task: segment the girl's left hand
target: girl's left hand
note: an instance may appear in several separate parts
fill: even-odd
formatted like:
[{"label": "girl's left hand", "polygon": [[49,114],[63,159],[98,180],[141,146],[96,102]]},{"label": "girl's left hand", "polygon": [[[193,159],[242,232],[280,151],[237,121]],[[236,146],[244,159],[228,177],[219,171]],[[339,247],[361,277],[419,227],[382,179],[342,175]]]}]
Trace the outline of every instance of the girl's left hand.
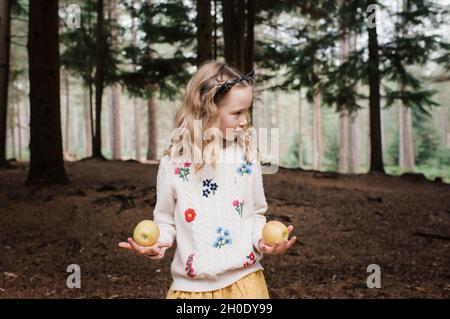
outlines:
[{"label": "girl's left hand", "polygon": [[[265,245],[262,239],[260,241],[260,249],[264,254],[277,255],[283,255],[295,242],[297,238],[298,237],[294,236],[289,241],[287,240],[282,241],[284,242],[278,243],[278,242],[274,245],[272,246]],[[288,228],[288,229],[290,235],[294,228],[291,224]]]}]

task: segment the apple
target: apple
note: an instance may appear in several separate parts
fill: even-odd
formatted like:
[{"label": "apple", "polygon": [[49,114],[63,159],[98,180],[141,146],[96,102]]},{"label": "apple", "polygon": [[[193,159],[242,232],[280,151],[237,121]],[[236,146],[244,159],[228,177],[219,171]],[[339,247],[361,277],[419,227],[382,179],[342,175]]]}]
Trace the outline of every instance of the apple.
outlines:
[{"label": "apple", "polygon": [[283,224],[281,222],[275,221],[269,221],[264,225],[262,233],[262,238],[264,243],[269,246],[273,246],[276,242],[282,243],[283,241],[288,239],[289,232],[287,227]]},{"label": "apple", "polygon": [[151,246],[155,244],[159,238],[160,232],[159,228],[156,223],[150,220],[144,220],[139,222],[135,228],[133,234],[133,238],[136,243],[141,246]]}]

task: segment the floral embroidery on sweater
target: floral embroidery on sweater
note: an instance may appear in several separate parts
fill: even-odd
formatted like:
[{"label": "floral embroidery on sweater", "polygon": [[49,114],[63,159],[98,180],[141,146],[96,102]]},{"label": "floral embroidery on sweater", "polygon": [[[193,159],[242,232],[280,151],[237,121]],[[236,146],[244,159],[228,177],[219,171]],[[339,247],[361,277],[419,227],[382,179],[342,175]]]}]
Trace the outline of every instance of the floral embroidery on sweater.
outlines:
[{"label": "floral embroidery on sweater", "polygon": [[231,245],[232,243],[231,235],[229,231],[229,230],[226,229],[222,227],[217,227],[216,231],[217,235],[217,237],[213,244],[213,247],[221,249],[220,248],[223,246],[228,244]]},{"label": "floral embroidery on sweater", "polygon": [[251,252],[247,257],[246,255],[247,260],[248,261],[244,262],[244,268],[249,266],[250,265],[255,263],[256,261],[255,257],[253,252]]},{"label": "floral embroidery on sweater", "polygon": [[189,181],[187,177],[190,173],[190,169],[191,163],[187,162],[185,162],[183,167],[176,167],[174,173],[179,176],[179,177],[183,179],[183,181]]},{"label": "floral embroidery on sweater", "polygon": [[240,216],[242,219],[242,214],[244,202],[243,200],[241,201],[240,201],[236,199],[236,200],[233,201],[233,206],[234,206],[236,211]]},{"label": "floral embroidery on sweater", "polygon": [[219,188],[218,187],[217,183],[213,183],[212,180],[213,179],[207,179],[203,180],[203,195],[204,197],[208,197],[211,193],[211,191],[213,195],[215,195],[215,191]]},{"label": "floral embroidery on sweater", "polygon": [[194,278],[196,275],[195,269],[192,266],[193,258],[195,254],[190,254],[186,262],[186,265],[185,270],[188,276],[192,278]]},{"label": "floral embroidery on sweater", "polygon": [[195,210],[191,208],[190,208],[185,211],[185,220],[189,223],[193,221],[195,219],[196,215]]},{"label": "floral embroidery on sweater", "polygon": [[242,176],[246,174],[250,174],[252,173],[252,169],[253,163],[251,162],[243,162],[245,163],[241,163],[236,170],[237,174],[240,174],[238,175]]}]

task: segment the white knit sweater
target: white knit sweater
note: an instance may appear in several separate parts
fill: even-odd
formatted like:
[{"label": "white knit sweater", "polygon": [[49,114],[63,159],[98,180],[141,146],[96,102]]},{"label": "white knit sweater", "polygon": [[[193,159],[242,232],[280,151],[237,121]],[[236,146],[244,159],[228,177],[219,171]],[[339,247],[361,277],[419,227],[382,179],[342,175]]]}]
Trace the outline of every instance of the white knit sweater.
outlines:
[{"label": "white knit sweater", "polygon": [[264,215],[268,208],[263,188],[262,171],[259,161],[244,162],[242,146],[235,142],[219,152],[219,160],[214,171],[211,164],[207,164],[198,173],[194,173],[193,165],[189,163],[178,165],[168,156],[161,157],[157,178],[157,200],[154,212],[154,221],[160,226],[160,243],[172,243],[176,236],[177,247],[171,269],[173,280],[171,289],[175,290],[199,292],[216,290],[228,286],[247,274],[264,268],[259,261],[264,257],[258,246],[266,219]]}]

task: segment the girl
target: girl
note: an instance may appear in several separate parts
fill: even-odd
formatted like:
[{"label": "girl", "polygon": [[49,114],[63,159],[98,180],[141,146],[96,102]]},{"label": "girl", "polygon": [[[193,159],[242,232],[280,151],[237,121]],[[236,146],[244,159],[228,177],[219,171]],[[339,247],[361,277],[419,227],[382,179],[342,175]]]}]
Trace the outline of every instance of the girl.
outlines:
[{"label": "girl", "polygon": [[[141,247],[130,238],[119,246],[151,259],[161,259],[176,237],[177,247],[171,267],[173,281],[166,298],[270,298],[260,262],[264,254],[282,255],[297,241],[295,236],[271,247],[262,242],[262,229],[266,222],[265,213],[268,207],[265,197],[261,170],[255,141],[249,129],[250,117],[248,111],[253,102],[252,72],[244,76],[226,64],[208,61],[200,66],[187,85],[183,103],[175,118],[175,132],[172,136],[172,145],[164,152],[159,165],[157,180],[157,202],[153,213],[155,222],[160,228],[159,242],[150,247]],[[294,230],[291,224],[288,228],[290,234]]]}]

